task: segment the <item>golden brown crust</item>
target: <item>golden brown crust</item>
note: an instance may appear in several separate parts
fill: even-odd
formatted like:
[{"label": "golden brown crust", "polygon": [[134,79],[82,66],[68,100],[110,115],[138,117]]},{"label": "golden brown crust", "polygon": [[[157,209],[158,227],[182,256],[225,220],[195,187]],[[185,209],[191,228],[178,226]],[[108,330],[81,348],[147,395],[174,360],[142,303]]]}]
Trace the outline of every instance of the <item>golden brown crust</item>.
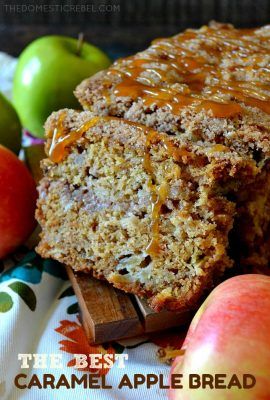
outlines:
[{"label": "golden brown crust", "polygon": [[[84,106],[92,111],[77,112],[67,109],[51,115],[45,126],[47,137],[46,150],[49,158],[43,161],[44,177],[40,184],[37,217],[42,227],[41,240],[37,250],[43,257],[52,257],[81,271],[90,272],[97,278],[107,280],[120,289],[147,297],[150,305],[158,311],[163,308],[177,310],[195,307],[203,296],[232,264],[248,266],[252,263],[258,270],[268,268],[270,253],[266,250],[270,235],[270,174],[269,167],[270,147],[269,134],[270,118],[267,101],[270,91],[264,66],[269,60],[268,28],[238,33],[232,26],[215,26],[195,31],[191,30],[170,40],[158,42],[144,52],[116,63],[109,69],[82,83],[75,92]],[[167,55],[175,59],[179,43],[189,69],[184,77],[184,65],[176,72],[177,66],[165,68]],[[230,46],[242,46],[242,52],[237,59],[230,58],[230,51],[224,50],[223,35]],[[145,83],[148,79],[147,88],[156,96],[157,102],[145,95]],[[213,98],[212,89],[216,87],[216,78],[223,86]],[[235,85],[232,80],[238,82],[238,93],[235,86],[228,94],[224,85]],[[188,87],[190,91],[186,98],[181,95]],[[204,81],[203,94],[201,90],[201,75]],[[177,62],[184,63],[182,54]],[[164,51],[173,42],[174,47]],[[198,74],[195,83],[193,73]],[[246,50],[249,57],[242,56]]]},{"label": "golden brown crust", "polygon": [[[270,60],[269,54],[270,44],[269,36],[270,26],[252,30],[238,30],[228,25],[213,24],[209,27],[203,27],[198,30],[189,30],[174,37],[155,42],[146,50],[131,57],[117,61],[108,69],[82,82],[74,92],[83,106],[98,115],[110,115],[132,120],[171,134],[180,134],[185,141],[216,142],[230,147],[235,146],[239,150],[258,153],[262,151],[262,160],[265,152],[269,156],[269,139],[270,109],[269,105],[270,95],[268,64]],[[195,110],[192,104],[185,105],[185,100],[191,97],[215,100],[214,107],[207,107]],[[240,107],[240,112],[218,116],[215,107],[224,106],[224,102],[232,107]]]},{"label": "golden brown crust", "polygon": [[[235,194],[247,184],[261,175],[261,170],[249,156],[238,154],[231,148],[217,155],[211,146],[182,145],[182,138],[156,133],[140,125],[113,118],[100,118],[74,142],[68,142],[68,148],[61,161],[55,163],[49,159],[43,161],[44,177],[40,184],[37,217],[42,228],[41,241],[37,250],[44,257],[52,257],[81,271],[90,272],[97,278],[107,280],[120,289],[147,297],[150,305],[158,311],[165,307],[172,310],[186,309],[195,306],[203,295],[233,262],[228,255],[228,235],[233,225],[236,203],[226,198],[231,193]],[[160,228],[159,240],[162,250],[159,254],[149,256],[146,249],[153,237],[151,225],[153,221],[151,199],[153,195],[149,187],[149,170],[145,170],[144,161],[146,154],[150,154],[151,166],[155,174],[155,186],[158,191],[165,181],[168,186],[166,197],[163,201],[158,223]],[[46,124],[48,155],[52,144],[52,131],[64,112],[62,134],[66,137],[94,118],[90,112],[76,112],[69,109],[51,115]],[[152,141],[148,150],[149,135],[151,131]]]}]

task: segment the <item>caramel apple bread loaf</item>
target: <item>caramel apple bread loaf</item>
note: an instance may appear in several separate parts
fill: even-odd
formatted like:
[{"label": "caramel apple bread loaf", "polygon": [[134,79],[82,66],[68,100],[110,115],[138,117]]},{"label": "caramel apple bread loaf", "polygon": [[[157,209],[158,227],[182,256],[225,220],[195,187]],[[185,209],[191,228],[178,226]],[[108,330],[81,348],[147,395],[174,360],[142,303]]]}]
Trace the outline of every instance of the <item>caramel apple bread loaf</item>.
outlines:
[{"label": "caramel apple bread loaf", "polygon": [[146,297],[154,309],[184,310],[195,306],[201,297],[231,265],[252,266],[261,270],[267,269],[270,257],[270,173],[269,169],[270,89],[269,51],[270,29],[266,27],[255,30],[237,30],[231,26],[214,24],[196,31],[189,30],[172,38],[156,40],[149,49],[132,57],[117,61],[111,68],[83,82],[75,92],[86,111],[62,110],[51,115],[46,123],[46,150],[48,157],[42,163],[44,177],[40,183],[37,217],[42,229],[41,240],[37,249],[43,257],[51,257],[67,264],[79,271],[89,272],[95,277],[109,281],[117,288]]}]

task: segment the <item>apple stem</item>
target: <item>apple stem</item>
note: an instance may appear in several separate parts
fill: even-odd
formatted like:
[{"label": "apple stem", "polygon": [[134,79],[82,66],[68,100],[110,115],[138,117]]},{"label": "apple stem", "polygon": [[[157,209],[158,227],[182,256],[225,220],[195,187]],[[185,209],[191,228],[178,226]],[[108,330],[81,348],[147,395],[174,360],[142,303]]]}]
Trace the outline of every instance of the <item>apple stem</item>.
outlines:
[{"label": "apple stem", "polygon": [[80,56],[82,48],[84,41],[84,33],[82,32],[80,32],[78,36],[77,49],[76,53],[79,57]]}]

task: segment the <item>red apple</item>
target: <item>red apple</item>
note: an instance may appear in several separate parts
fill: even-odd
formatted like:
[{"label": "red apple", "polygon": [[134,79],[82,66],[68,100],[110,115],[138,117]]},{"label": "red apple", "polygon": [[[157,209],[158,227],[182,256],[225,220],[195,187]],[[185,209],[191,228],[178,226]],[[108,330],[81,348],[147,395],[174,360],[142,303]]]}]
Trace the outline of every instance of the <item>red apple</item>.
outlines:
[{"label": "red apple", "polygon": [[0,145],[0,259],[6,256],[25,241],[34,229],[36,223],[34,216],[36,197],[36,190],[35,183],[27,168],[16,156],[16,155],[6,148]]},{"label": "red apple", "polygon": [[[191,324],[182,348],[184,353],[176,358],[171,369],[171,374],[183,374],[182,384],[184,388],[170,389],[169,396],[171,400],[236,400],[241,399],[250,400],[270,400],[270,277],[262,275],[249,274],[231,278],[215,288],[197,312]],[[214,389],[209,388],[209,384],[204,388],[191,388],[191,383],[199,387],[198,379],[190,374],[198,374],[202,383],[205,380],[213,383]],[[245,376],[248,388],[240,388],[233,375],[235,374],[243,387],[243,374],[255,376],[255,380],[250,376]],[[212,378],[202,374],[209,374],[216,378],[215,382]],[[228,386],[232,378],[234,383],[229,389]],[[217,376],[217,374],[225,374],[226,376]]]}]

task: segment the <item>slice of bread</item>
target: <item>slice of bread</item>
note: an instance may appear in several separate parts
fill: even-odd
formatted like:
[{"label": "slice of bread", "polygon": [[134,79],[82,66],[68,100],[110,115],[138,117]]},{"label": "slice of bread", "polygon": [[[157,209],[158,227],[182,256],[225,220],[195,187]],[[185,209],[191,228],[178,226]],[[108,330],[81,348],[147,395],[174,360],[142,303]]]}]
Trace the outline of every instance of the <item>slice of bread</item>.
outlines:
[{"label": "slice of bread", "polygon": [[109,117],[95,117],[90,111],[80,112],[69,110],[63,110],[53,114],[46,123],[47,144],[46,149],[49,158],[43,161],[44,178],[40,182],[37,218],[42,228],[41,241],[36,250],[44,257],[51,257],[72,266],[75,270],[91,272],[95,277],[108,280],[116,287],[148,298],[150,304],[156,311],[161,309],[180,310],[195,306],[202,294],[211,288],[215,279],[221,276],[225,269],[232,265],[233,261],[229,256],[229,236],[236,215],[237,203],[229,198],[243,192],[245,186],[252,185],[261,172],[249,155],[240,155],[234,150],[213,145],[183,144],[180,137],[154,131],[140,124]]},{"label": "slice of bread", "polygon": [[[268,175],[270,152],[270,72],[268,67],[270,60],[270,26],[254,29],[235,29],[232,25],[213,23],[196,30],[190,29],[171,38],[155,40],[149,48],[133,56],[118,60],[108,69],[81,83],[74,92],[85,109],[97,115],[113,116],[140,123],[179,139],[183,145],[190,146],[209,147],[216,144],[215,158],[219,159],[228,148],[232,151],[226,155],[233,160],[235,153],[244,158],[250,158],[258,168],[258,175],[256,181],[247,182],[237,195],[234,189],[228,196],[237,203],[237,215],[232,242],[234,246],[232,253],[237,262],[245,266],[250,266],[259,271],[268,271],[270,256],[269,197],[269,179]],[[240,186],[244,183],[240,181],[235,184]]]},{"label": "slice of bread", "polygon": [[[84,108],[98,115],[112,115],[141,123],[171,134],[177,132],[190,135],[192,128],[192,123],[187,126],[186,117],[187,111],[195,117],[203,109],[205,120],[203,132],[192,132],[191,140],[206,140],[214,135],[212,124],[220,137],[220,142],[227,141],[226,120],[235,120],[243,131],[253,129],[255,137],[248,132],[248,138],[255,139],[260,126],[269,129],[270,99],[270,75],[268,66],[270,62],[270,25],[259,29],[239,30],[230,25],[212,24],[196,30],[190,29],[173,37],[155,40],[149,48],[133,56],[117,60],[108,70],[100,72],[82,82],[75,90],[75,94]],[[239,121],[239,114],[244,118]],[[253,117],[249,114],[253,110]]]}]

